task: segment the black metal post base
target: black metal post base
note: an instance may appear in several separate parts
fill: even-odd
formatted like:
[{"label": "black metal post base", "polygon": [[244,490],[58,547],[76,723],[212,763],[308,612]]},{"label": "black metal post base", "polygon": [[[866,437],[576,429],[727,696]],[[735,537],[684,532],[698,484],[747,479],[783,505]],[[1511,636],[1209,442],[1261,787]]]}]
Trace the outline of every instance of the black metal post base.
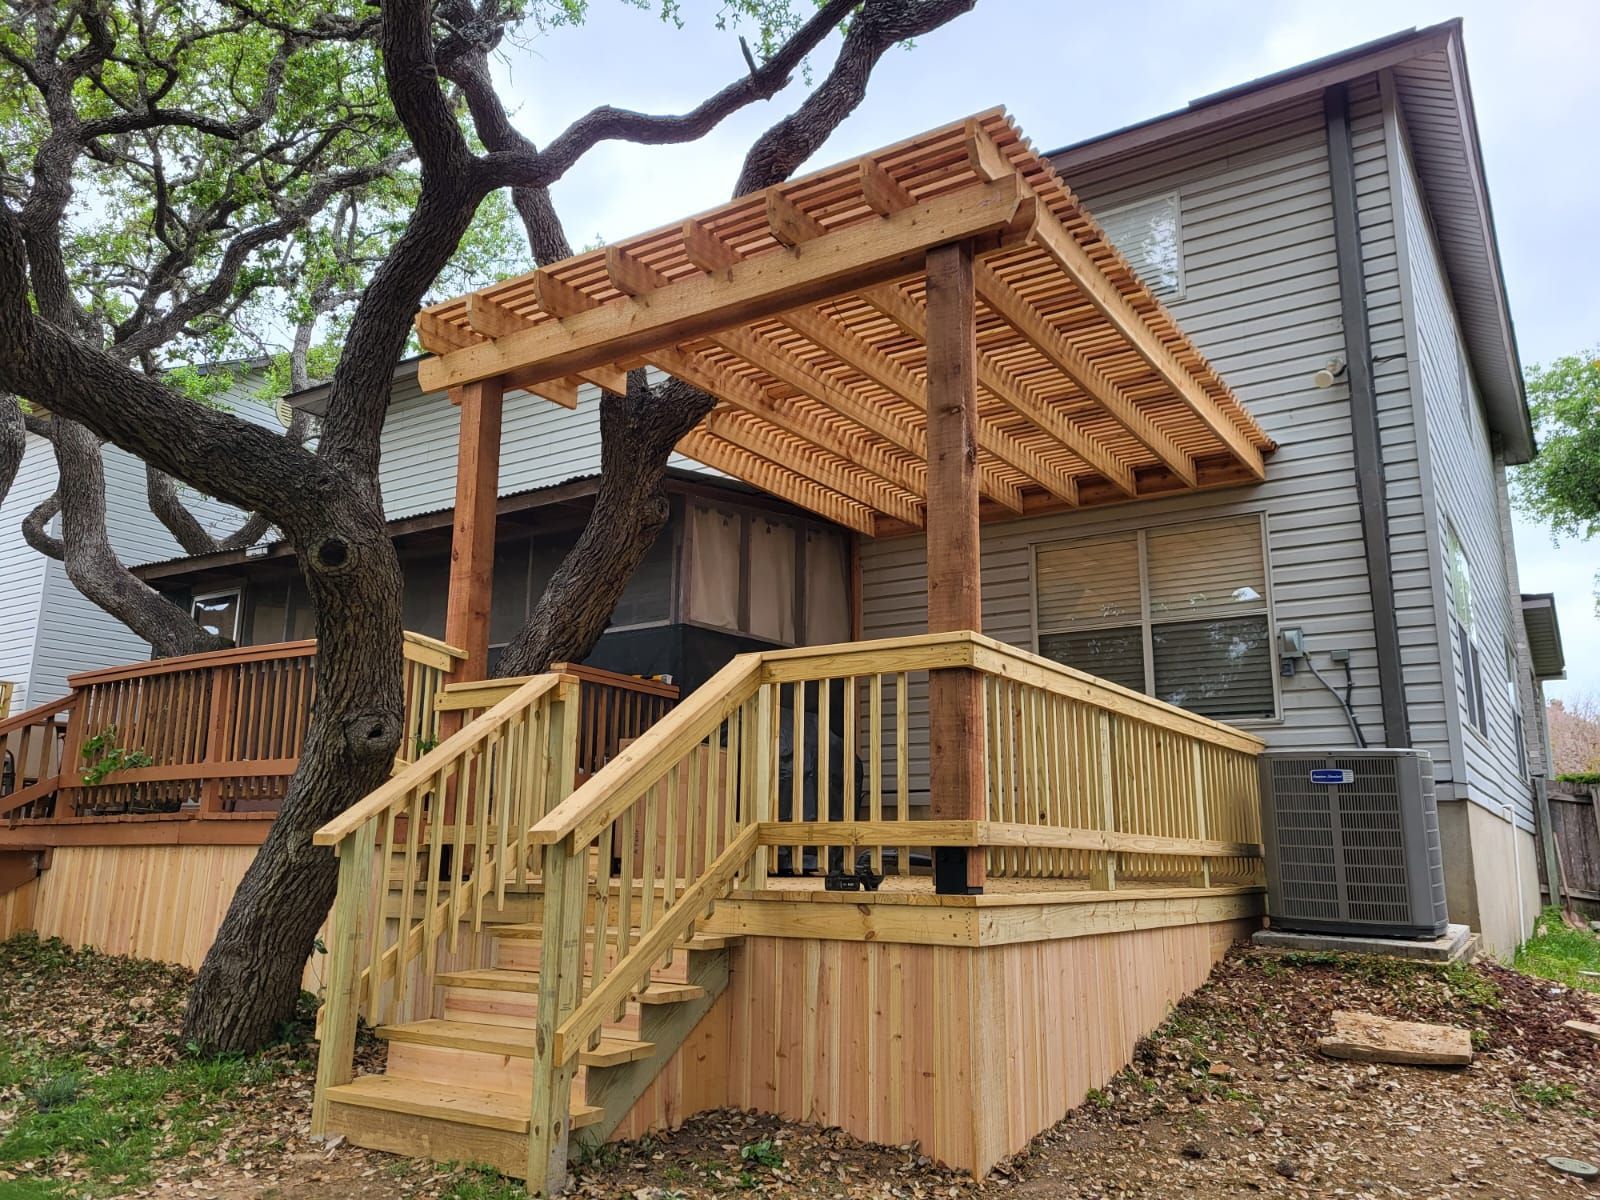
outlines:
[{"label": "black metal post base", "polygon": [[969,886],[967,882],[967,857],[969,850],[964,847],[933,847],[933,863],[935,890],[938,895],[970,895],[983,894],[982,886]]}]

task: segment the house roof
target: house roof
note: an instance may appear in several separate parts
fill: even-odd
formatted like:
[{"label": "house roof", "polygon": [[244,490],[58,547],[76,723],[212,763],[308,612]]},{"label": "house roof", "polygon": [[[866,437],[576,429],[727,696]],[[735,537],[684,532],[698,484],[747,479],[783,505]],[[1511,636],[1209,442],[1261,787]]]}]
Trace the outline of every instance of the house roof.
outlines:
[{"label": "house roof", "polygon": [[1549,593],[1522,594],[1521,603],[1535,677],[1541,680],[1565,678],[1565,661],[1554,595]]},{"label": "house roof", "polygon": [[678,444],[679,452],[867,534],[922,525],[928,485],[929,250],[958,241],[975,245],[979,483],[993,507],[1018,512],[1257,480],[1274,445],[1073,194],[1002,110],[995,109],[731,202],[720,208],[425,309],[417,317],[418,335],[435,356],[421,363],[418,380],[431,391],[496,380],[571,406],[579,380],[601,382],[642,361],[716,396],[720,405]]},{"label": "house roof", "polygon": [[1322,91],[1327,87],[1387,70],[1392,74],[1400,113],[1490,426],[1503,440],[1508,463],[1526,462],[1536,451],[1513,324],[1507,299],[1462,40],[1462,22],[1458,19],[1400,33],[1190,101],[1187,107],[1061,148],[1049,157],[1069,181],[1075,169],[1140,150]]}]

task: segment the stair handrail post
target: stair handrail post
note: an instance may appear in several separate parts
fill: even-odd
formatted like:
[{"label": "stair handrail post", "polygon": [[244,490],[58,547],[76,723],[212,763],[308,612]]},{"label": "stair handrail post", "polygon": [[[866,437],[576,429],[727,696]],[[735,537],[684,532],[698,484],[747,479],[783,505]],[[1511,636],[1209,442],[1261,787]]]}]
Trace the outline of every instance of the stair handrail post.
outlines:
[{"label": "stair handrail post", "polygon": [[[575,1058],[558,1059],[556,1030],[577,1004],[582,970],[587,844],[579,846],[573,835],[544,846],[542,867],[542,930],[538,997],[526,1182],[529,1192],[551,1197],[566,1186],[571,1088]],[[577,765],[580,683],[565,683],[550,704],[548,727],[548,763],[543,811],[550,812],[574,790]]]},{"label": "stair handrail post", "polygon": [[354,1054],[360,995],[358,965],[361,939],[368,923],[368,907],[372,892],[377,820],[364,822],[334,849],[339,859],[337,892],[330,921],[329,962],[312,1118],[312,1135],[321,1136],[326,1130],[329,1089],[350,1082],[354,1076]]}]

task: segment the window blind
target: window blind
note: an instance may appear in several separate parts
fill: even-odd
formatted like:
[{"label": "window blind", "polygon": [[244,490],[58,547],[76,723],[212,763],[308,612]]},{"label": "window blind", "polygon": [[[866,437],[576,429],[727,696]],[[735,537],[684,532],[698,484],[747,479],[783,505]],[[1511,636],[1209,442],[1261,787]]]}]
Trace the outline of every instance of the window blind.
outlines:
[{"label": "window blind", "polygon": [[1036,561],[1037,620],[1040,631],[1051,631],[1091,624],[1113,624],[1142,618],[1137,533],[1090,539],[1039,550]]},{"label": "window blind", "polygon": [[1146,550],[1151,619],[1155,621],[1222,614],[1251,609],[1266,609],[1265,565],[1263,561],[1260,523],[1254,517],[1192,525],[1148,533]]},{"label": "window blind", "polygon": [[1173,193],[1109,209],[1095,213],[1103,230],[1137,275],[1156,296],[1163,299],[1181,298],[1184,291],[1179,196]]},{"label": "window blind", "polygon": [[1153,626],[1152,641],[1155,693],[1162,700],[1216,719],[1265,718],[1275,715],[1275,701],[1272,677],[1273,665],[1266,614],[1238,619],[1191,622]]},{"label": "window blind", "polygon": [[1130,628],[1099,629],[1065,633],[1041,634],[1039,638],[1039,654],[1137,691],[1146,691],[1142,627],[1135,626]]}]

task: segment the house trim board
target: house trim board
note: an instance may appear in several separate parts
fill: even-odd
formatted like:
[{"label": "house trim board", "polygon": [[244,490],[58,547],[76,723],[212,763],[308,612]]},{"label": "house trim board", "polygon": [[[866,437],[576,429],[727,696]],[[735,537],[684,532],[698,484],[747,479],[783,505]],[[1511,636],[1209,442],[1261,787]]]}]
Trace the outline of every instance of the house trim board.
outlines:
[{"label": "house trim board", "polygon": [[1356,180],[1348,88],[1340,82],[1323,93],[1340,298],[1346,348],[1346,369],[1356,484],[1372,605],[1373,627],[1386,746],[1402,748],[1411,744],[1389,542],[1390,529],[1373,372],[1370,318],[1365,289],[1361,235],[1356,199]]}]

